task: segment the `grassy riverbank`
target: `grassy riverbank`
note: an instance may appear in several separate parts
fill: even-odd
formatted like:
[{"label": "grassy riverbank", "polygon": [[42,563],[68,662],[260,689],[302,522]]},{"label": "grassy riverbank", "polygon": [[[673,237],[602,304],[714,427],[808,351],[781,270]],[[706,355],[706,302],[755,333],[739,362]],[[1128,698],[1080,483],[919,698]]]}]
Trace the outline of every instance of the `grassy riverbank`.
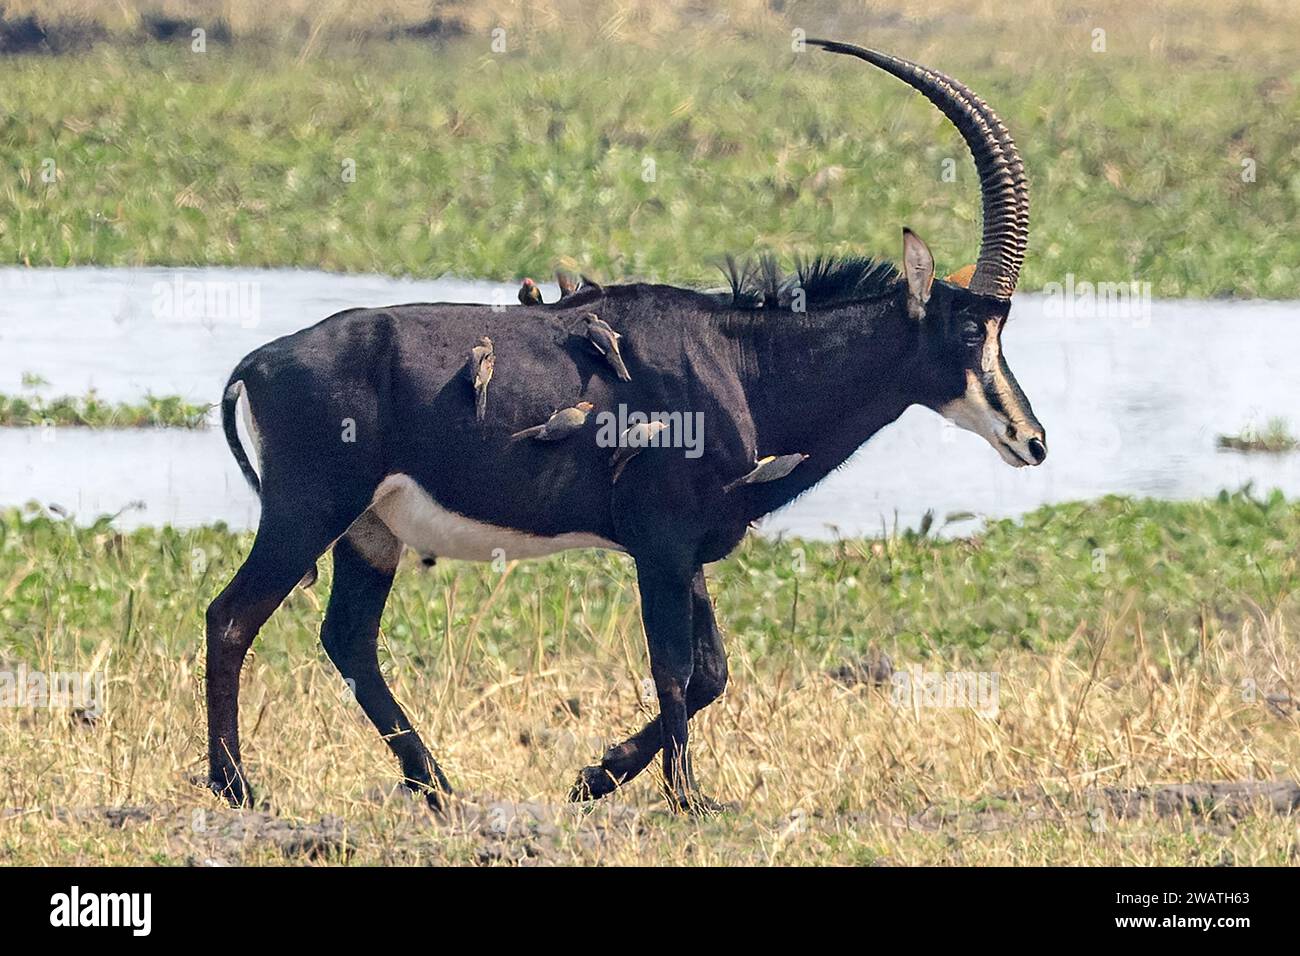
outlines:
[{"label": "grassy riverbank", "polygon": [[[104,37],[65,54],[0,57],[0,174],[0,262],[37,265],[162,263],[324,267],[336,270],[502,278],[544,273],[565,260],[597,275],[716,282],[719,257],[753,249],[855,251],[895,257],[903,223],[923,233],[947,269],[974,259],[979,201],[970,160],[942,116],[895,81],[852,61],[789,48],[793,27],[867,41],[947,69],[979,90],[1002,113],[1022,146],[1034,188],[1034,233],[1021,287],[1037,289],[1070,273],[1095,281],[1150,281],[1156,296],[1300,296],[1300,78],[1293,53],[1300,13],[1284,4],[1256,0],[1249,15],[1207,4],[1099,5],[1091,16],[1042,0],[1007,12],[953,3],[900,5],[901,14],[831,14],[817,3],[777,16],[736,1],[712,21],[671,3],[661,16],[643,4],[597,5],[574,31],[561,3],[470,10],[439,5],[450,27],[412,38],[415,6],[391,21],[339,16],[318,21],[298,6],[257,26],[250,4],[232,3],[228,36],[192,53],[189,30],[143,43],[138,18],[101,16]],[[492,52],[492,23],[505,23],[505,53]]]},{"label": "grassy riverbank", "polygon": [[194,429],[207,426],[210,406],[188,402],[178,396],[147,396],[140,402],[108,402],[92,391],[82,396],[65,395],[47,398],[34,393],[23,395],[0,394],[0,427],[37,427],[66,426],[100,428],[157,428],[164,427]]},{"label": "grassy riverbank", "polygon": [[1251,427],[1236,435],[1220,435],[1217,440],[1218,447],[1228,450],[1250,452],[1262,452],[1270,454],[1281,454],[1295,450],[1300,444],[1291,432],[1286,419],[1274,418],[1268,421],[1263,430]]},{"label": "grassy riverbank", "polygon": [[[469,800],[455,824],[436,824],[403,801],[376,802],[395,774],[387,753],[323,655],[316,637],[330,578],[328,559],[316,588],[295,593],[262,633],[245,675],[243,716],[250,767],[272,814],[235,819],[188,781],[203,771],[202,609],[245,554],[249,538],[219,529],[116,531],[9,513],[0,524],[0,650],[6,669],[107,672],[107,704],[101,715],[22,707],[0,707],[0,760],[9,768],[0,823],[0,857],[5,863],[290,860],[533,862],[1289,863],[1297,853],[1295,822],[1262,811],[1234,816],[1113,816],[1100,805],[1154,783],[1300,777],[1294,695],[1300,622],[1300,505],[1236,494],[1212,502],[1177,504],[1115,500],[1050,508],[954,542],[919,538],[831,543],[752,541],[710,572],[735,678],[725,699],[697,720],[700,772],[716,795],[740,804],[739,813],[706,823],[664,816],[650,777],[587,816],[561,806],[570,777],[615,734],[632,730],[653,710],[643,693],[648,675],[631,568],[618,556],[574,552],[507,570],[451,562],[429,571],[405,566],[383,621],[382,657],[397,691]],[[897,670],[974,671],[998,679],[997,715],[898,701],[856,676],[882,651]]]}]

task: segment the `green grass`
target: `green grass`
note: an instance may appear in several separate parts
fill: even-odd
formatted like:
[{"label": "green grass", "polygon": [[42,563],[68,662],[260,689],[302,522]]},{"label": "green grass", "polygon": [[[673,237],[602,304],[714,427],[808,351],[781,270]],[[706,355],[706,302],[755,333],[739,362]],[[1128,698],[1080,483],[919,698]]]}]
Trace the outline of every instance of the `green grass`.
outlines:
[{"label": "green grass", "polygon": [[146,396],[142,402],[106,402],[92,390],[82,396],[60,396],[47,398],[34,394],[13,396],[0,393],[0,426],[77,426],[99,428],[123,428],[168,427],[194,429],[206,427],[209,406],[191,403],[177,396]]},{"label": "green grass", "polygon": [[[1107,626],[1132,634],[1133,618],[1169,634],[1172,654],[1194,654],[1204,627],[1235,622],[1254,607],[1271,613],[1292,606],[1299,581],[1300,505],[1277,494],[1262,499],[1243,492],[1204,502],[1178,503],[1112,498],[1043,508],[1018,521],[995,521],[976,537],[949,541],[906,535],[881,541],[783,542],[751,537],[734,556],[709,569],[721,621],[748,654],[777,666],[796,658],[829,666],[859,656],[872,645],[913,654],[957,650],[975,657],[1012,647],[1040,650]],[[9,655],[44,644],[53,625],[82,651],[108,640],[121,652],[194,650],[205,605],[234,573],[251,539],[218,526],[184,531],[168,528],[115,533],[105,518],[91,528],[11,510],[0,524],[0,589],[9,588],[0,617]],[[574,649],[566,646],[634,600],[634,571],[627,559],[599,552],[574,552],[519,565],[478,628],[489,658],[520,666]],[[413,564],[399,579],[385,615],[386,640],[397,656],[433,661],[445,653],[444,637],[466,627],[502,579],[490,566],[450,562],[424,572]],[[274,618],[263,652],[288,664],[315,645],[319,614],[307,596],[298,595]],[[457,615],[445,623],[431,596],[448,592],[459,595]],[[320,595],[329,593],[329,560],[324,559]]]},{"label": "green grass", "polygon": [[1263,452],[1277,454],[1295,450],[1299,444],[1290,431],[1286,421],[1280,418],[1270,419],[1262,433],[1250,427],[1238,435],[1220,435],[1217,442],[1219,448],[1247,452]]},{"label": "green grass", "polygon": [[[974,260],[980,206],[972,166],[958,136],[935,110],[896,81],[853,60],[789,50],[788,33],[714,43],[701,36],[661,49],[543,32],[505,56],[488,53],[482,37],[467,37],[435,51],[408,41],[305,59],[275,47],[218,45],[197,56],[182,44],[95,48],[84,56],[0,58],[0,177],[0,262],[37,265],[214,264],[501,278],[545,274],[566,257],[595,275],[717,282],[720,256],[757,249],[897,254],[903,224],[923,234],[946,271]],[[1032,179],[1034,229],[1021,287],[1034,290],[1071,272],[1081,279],[1152,282],[1155,296],[1300,296],[1300,72],[1282,56],[1242,56],[1223,68],[1211,39],[1173,59],[1148,52],[1141,34],[1117,36],[1105,56],[1089,51],[1086,31],[1070,29],[1052,39],[1029,35],[1014,59],[977,31],[946,29],[927,45],[886,35],[968,82],[993,103],[1018,138]],[[946,159],[956,159],[956,182],[942,179]],[[356,182],[344,182],[344,161],[355,160]],[[1241,179],[1245,159],[1256,163],[1255,181]],[[41,178],[46,159],[53,160],[54,182]]]}]

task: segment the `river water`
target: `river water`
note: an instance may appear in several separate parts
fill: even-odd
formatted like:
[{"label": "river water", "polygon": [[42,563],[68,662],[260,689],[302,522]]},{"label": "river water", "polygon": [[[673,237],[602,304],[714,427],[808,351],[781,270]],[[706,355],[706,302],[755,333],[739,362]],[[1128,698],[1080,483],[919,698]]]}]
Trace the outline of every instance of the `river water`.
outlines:
[{"label": "river water", "polygon": [[[1110,493],[1178,499],[1203,497],[1251,483],[1260,491],[1276,488],[1300,497],[1300,455],[1237,454],[1216,449],[1216,437],[1281,416],[1300,428],[1300,303],[1159,301],[1127,317],[1088,318],[1070,314],[1060,298],[1019,294],[1003,341],[1007,358],[1047,430],[1050,454],[1044,467],[1011,469],[980,438],[954,429],[928,410],[913,408],[813,491],[763,523],[763,533],[822,537],[866,535],[917,525],[923,513],[975,515],[948,525],[944,533],[968,533],[980,518],[1020,515],[1044,503],[1093,498]],[[50,382],[43,394],[81,393],[93,386],[105,399],[134,401],[149,392],[212,403],[237,359],[271,338],[296,330],[346,307],[419,301],[514,302],[515,286],[452,279],[414,280],[293,270],[72,268],[0,271],[0,391],[18,393],[23,372],[37,373]],[[166,523],[188,526],[222,520],[235,527],[255,527],[259,507],[229,456],[221,431],[60,429],[0,429],[0,507],[26,503],[57,504],[83,521],[119,511],[118,527]],[[542,285],[547,302],[558,294],[553,286]]]}]

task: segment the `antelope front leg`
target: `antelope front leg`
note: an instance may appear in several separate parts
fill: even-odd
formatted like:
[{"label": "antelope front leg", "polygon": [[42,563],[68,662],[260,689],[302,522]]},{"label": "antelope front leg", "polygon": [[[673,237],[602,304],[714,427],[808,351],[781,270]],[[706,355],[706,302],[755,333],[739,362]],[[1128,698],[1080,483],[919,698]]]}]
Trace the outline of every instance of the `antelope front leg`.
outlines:
[{"label": "antelope front leg", "polygon": [[[693,646],[692,669],[686,695],[688,719],[718,698],[727,685],[727,664],[721,634],[718,629],[702,568],[696,568],[691,587]],[[613,792],[647,767],[662,747],[660,720],[657,715],[641,731],[624,741],[609,748],[597,764],[583,768],[570,794],[570,799],[576,801],[598,799]]]}]

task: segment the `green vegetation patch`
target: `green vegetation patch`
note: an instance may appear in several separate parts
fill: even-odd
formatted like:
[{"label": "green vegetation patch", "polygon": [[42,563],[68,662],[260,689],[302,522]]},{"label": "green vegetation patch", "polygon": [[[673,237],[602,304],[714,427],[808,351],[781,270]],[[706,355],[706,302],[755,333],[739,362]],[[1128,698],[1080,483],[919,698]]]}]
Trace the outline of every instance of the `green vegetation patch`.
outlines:
[{"label": "green vegetation patch", "polygon": [[[721,257],[755,251],[898,254],[902,226],[916,228],[948,271],[975,260],[979,238],[979,195],[973,167],[959,136],[936,110],[897,81],[854,60],[791,50],[788,31],[716,42],[703,33],[661,50],[578,33],[541,32],[497,55],[483,36],[465,36],[437,49],[409,40],[304,59],[297,50],[215,45],[197,55],[185,43],[99,47],[79,56],[0,58],[0,263],[30,264],[286,266],[390,274],[541,278],[565,260],[596,276],[717,284]],[[1033,194],[1033,230],[1020,288],[1031,291],[1074,274],[1080,281],[1149,282],[1154,297],[1300,296],[1300,81],[1268,55],[1220,63],[1212,37],[1171,64],[1136,34],[1099,55],[1084,28],[1053,32],[1050,45],[1018,40],[1014,58],[995,39],[965,25],[932,35],[878,37],[967,82],[996,107],[1022,148]]]},{"label": "green vegetation patch", "polygon": [[[910,533],[884,540],[779,541],[753,536],[730,558],[708,569],[728,643],[739,642],[754,659],[779,668],[797,659],[819,667],[854,658],[873,645],[913,656],[939,650],[968,650],[973,658],[1006,647],[1041,649],[1075,637],[1107,633],[1147,642],[1156,657],[1196,655],[1205,631],[1294,605],[1300,578],[1300,505],[1276,494],[1261,498],[1245,491],[1208,501],[1177,503],[1118,498],[1045,507],[1018,521],[997,521],[970,539],[939,540]],[[117,533],[106,518],[87,528],[38,514],[10,511],[0,521],[0,631],[19,658],[52,644],[88,651],[111,639],[117,653],[195,653],[201,646],[203,610],[246,556],[252,535],[216,526],[190,530],[163,528]],[[603,552],[570,552],[513,566],[508,576],[484,564],[445,562],[425,571],[413,560],[400,574],[384,615],[384,637],[392,655],[418,666],[467,653],[458,642],[471,632],[477,649],[464,666],[499,674],[498,667],[530,667],[605,640],[617,656],[640,645],[633,566],[625,557]],[[259,655],[286,666],[316,651],[321,605],[331,583],[327,557],[317,586],[292,596],[268,626]]]},{"label": "green vegetation patch", "polygon": [[14,396],[0,393],[0,426],[78,426],[98,428],[128,428],[165,427],[194,429],[206,427],[210,406],[188,402],[177,396],[147,396],[140,402],[107,402],[92,390],[82,396],[62,396],[46,398],[33,394]]},{"label": "green vegetation patch", "polygon": [[1285,419],[1275,418],[1269,421],[1262,432],[1249,427],[1238,435],[1220,435],[1217,440],[1218,447],[1229,450],[1248,452],[1261,452],[1277,454],[1295,450],[1299,443],[1291,433]]}]

